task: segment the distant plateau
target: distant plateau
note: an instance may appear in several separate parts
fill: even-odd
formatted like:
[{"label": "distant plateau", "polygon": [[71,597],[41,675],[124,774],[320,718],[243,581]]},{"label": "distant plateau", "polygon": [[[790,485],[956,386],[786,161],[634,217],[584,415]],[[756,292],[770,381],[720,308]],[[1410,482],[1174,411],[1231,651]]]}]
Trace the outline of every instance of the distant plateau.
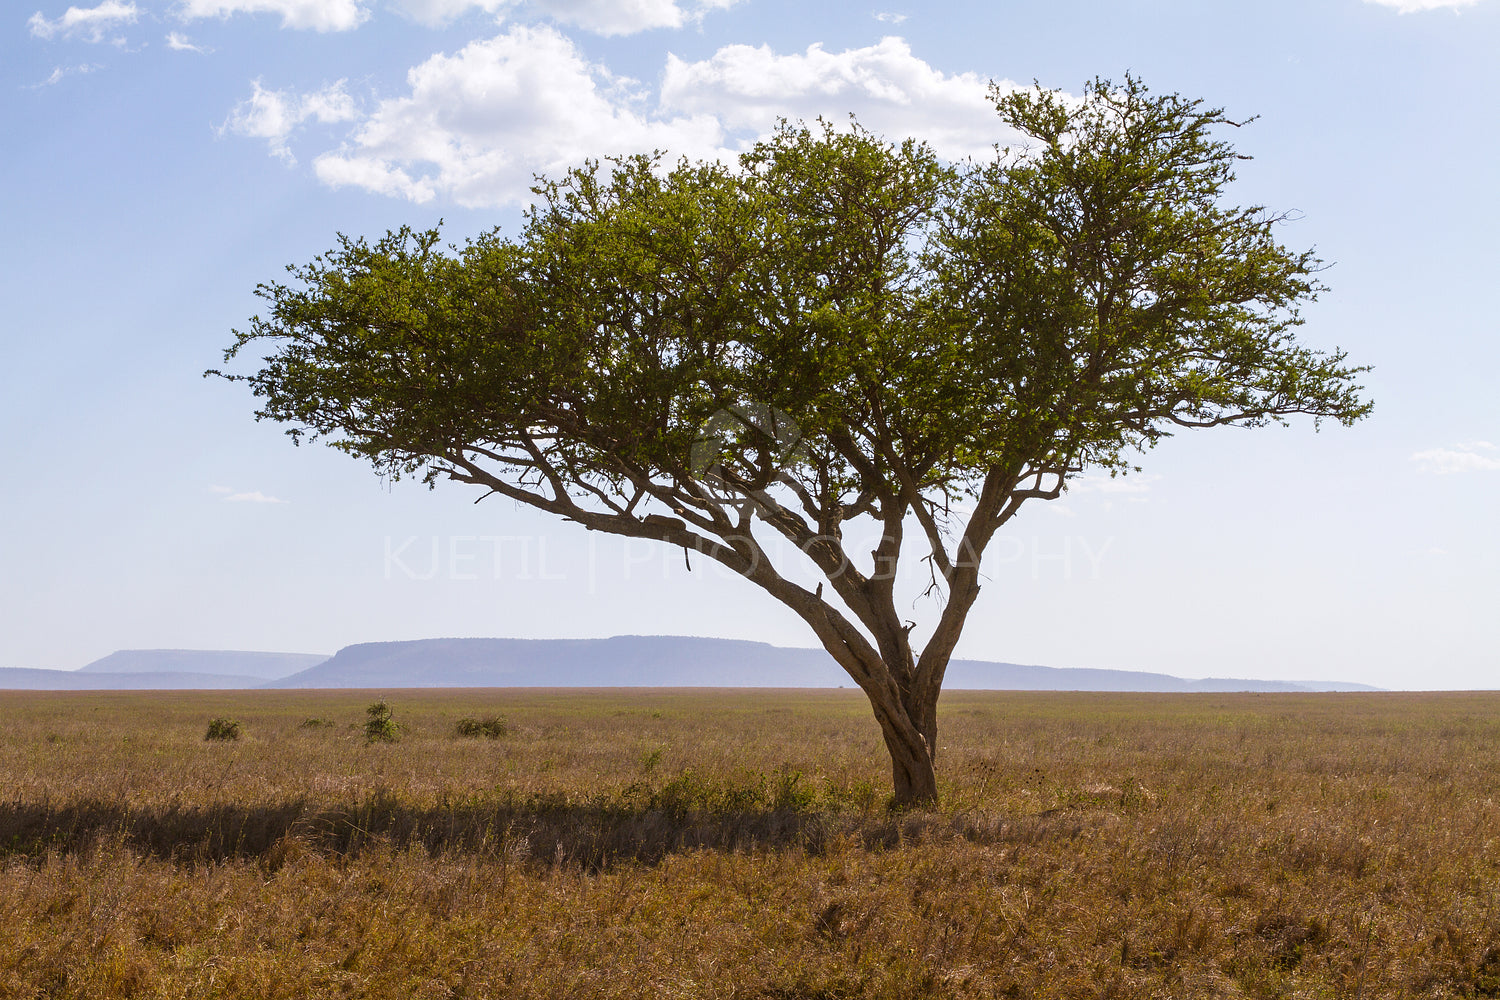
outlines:
[{"label": "distant plateau", "polygon": [[[730,687],[825,688],[853,685],[823,650],[778,647],[753,641],[673,636],[617,636],[603,639],[552,639],[452,638],[354,644],[332,655],[212,650],[120,650],[74,671],[0,667],[0,690],[143,690],[340,688],[569,687]],[[1159,673],[1093,668],[1062,668],[973,660],[953,660],[948,669],[944,689],[1131,692],[1290,692],[1379,690],[1368,685],[1321,681],[1273,681],[1226,678],[1190,680]]]}]

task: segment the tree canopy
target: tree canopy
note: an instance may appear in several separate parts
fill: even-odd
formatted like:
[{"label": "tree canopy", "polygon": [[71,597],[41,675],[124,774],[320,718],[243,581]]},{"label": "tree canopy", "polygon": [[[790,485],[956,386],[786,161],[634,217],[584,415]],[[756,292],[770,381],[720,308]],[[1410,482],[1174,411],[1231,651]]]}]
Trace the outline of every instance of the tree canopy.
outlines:
[{"label": "tree canopy", "polygon": [[[1132,77],[1119,86],[1097,79],[1076,99],[1038,89],[993,95],[1000,122],[1028,140],[983,162],[946,163],[920,141],[889,142],[854,124],[785,124],[732,165],[638,156],[586,163],[540,186],[519,238],[493,233],[445,247],[437,231],[396,231],[372,243],[340,236],[337,248],[258,290],[270,305],[226,351],[226,360],[263,341],[272,347],[248,381],[264,417],[368,460],[383,474],[462,481],[598,530],[678,545],[728,566],[796,612],[869,697],[892,758],[896,801],[909,804],[935,797],[936,706],[946,666],[979,591],[979,562],[990,539],[1028,500],[1057,498],[1082,470],[1128,471],[1141,452],[1178,428],[1276,423],[1298,414],[1350,424],[1370,411],[1344,352],[1312,350],[1295,339],[1301,308],[1321,291],[1319,258],[1277,241],[1278,214],[1225,202],[1239,154],[1218,134],[1235,123],[1201,101],[1154,93]],[[895,572],[910,528],[945,598],[930,636],[919,650],[895,606]],[[827,580],[810,591],[772,564],[766,541],[777,535],[798,547]],[[850,551],[845,532],[856,520],[876,526],[879,541],[867,559]]]}]

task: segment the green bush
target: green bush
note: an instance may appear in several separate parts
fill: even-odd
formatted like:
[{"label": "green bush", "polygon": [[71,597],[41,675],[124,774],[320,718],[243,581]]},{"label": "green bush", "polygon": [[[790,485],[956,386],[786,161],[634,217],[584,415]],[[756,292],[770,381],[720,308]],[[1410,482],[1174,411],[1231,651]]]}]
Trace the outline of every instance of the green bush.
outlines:
[{"label": "green bush", "polygon": [[332,720],[316,717],[309,717],[300,724],[299,728],[304,729],[322,729],[333,728],[335,724]]},{"label": "green bush", "polygon": [[796,811],[805,811],[811,808],[816,797],[814,790],[806,784],[802,784],[803,772],[789,764],[784,764],[777,768],[772,778],[770,800],[771,808]]},{"label": "green bush", "polygon": [[383,700],[372,704],[366,709],[367,717],[365,728],[366,743],[383,742],[395,742],[399,737],[400,725],[392,720],[392,708]]},{"label": "green bush", "polygon": [[643,755],[641,761],[641,769],[643,774],[650,775],[655,772],[661,761],[665,752],[669,748],[664,744]]},{"label": "green bush", "polygon": [[211,741],[230,741],[237,740],[240,735],[240,725],[237,721],[217,716],[210,721],[204,739]]},{"label": "green bush", "polygon": [[509,731],[507,722],[503,717],[495,716],[488,716],[481,719],[466,717],[459,719],[455,727],[455,734],[460,737],[474,738],[483,737],[491,739],[496,739],[505,736]]}]

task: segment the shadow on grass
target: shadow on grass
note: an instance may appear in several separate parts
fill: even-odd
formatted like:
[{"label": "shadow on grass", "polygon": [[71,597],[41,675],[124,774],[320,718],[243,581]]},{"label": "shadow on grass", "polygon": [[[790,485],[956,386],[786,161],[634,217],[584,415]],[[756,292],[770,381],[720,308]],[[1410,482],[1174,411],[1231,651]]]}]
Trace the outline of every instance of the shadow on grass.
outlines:
[{"label": "shadow on grass", "polygon": [[655,864],[669,854],[692,850],[825,852],[836,840],[851,840],[869,850],[890,849],[940,839],[1029,843],[1074,836],[1108,818],[1087,814],[1031,816],[1007,819],[977,814],[860,812],[785,806],[713,811],[579,802],[536,796],[495,801],[415,805],[389,793],[377,793],[347,804],[293,800],[255,804],[169,805],[142,807],[116,801],[87,800],[63,804],[0,802],[0,857],[39,859],[50,855],[82,855],[116,844],[143,855],[189,865],[237,859],[255,860],[270,870],[309,852],[327,856],[352,855],[372,848],[419,849],[432,854],[472,854],[548,866],[568,866],[597,871],[622,863]]}]

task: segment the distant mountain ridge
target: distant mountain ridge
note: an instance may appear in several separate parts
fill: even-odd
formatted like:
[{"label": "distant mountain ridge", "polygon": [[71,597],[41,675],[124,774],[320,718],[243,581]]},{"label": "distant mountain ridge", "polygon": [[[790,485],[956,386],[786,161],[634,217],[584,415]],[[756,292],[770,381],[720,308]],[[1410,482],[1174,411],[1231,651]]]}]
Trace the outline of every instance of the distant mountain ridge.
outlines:
[{"label": "distant mountain ridge", "polygon": [[[333,655],[183,650],[120,650],[73,672],[0,667],[0,689],[100,690],[123,689],[527,687],[850,687],[853,683],[823,650],[779,647],[756,641],[676,636],[617,636],[605,639],[563,639],[447,638],[354,644]],[[1095,668],[1062,668],[957,659],[949,665],[944,685],[948,689],[1132,692],[1271,692],[1379,690],[1370,686],[1341,682],[1222,679],[1188,680],[1164,674]]]},{"label": "distant mountain ridge", "polygon": [[327,654],[312,654],[210,650],[153,649],[149,650],[119,650],[78,669],[82,673],[143,673],[184,672],[256,678],[262,680],[275,680],[306,669],[328,659]]},{"label": "distant mountain ridge", "polygon": [[270,687],[537,687],[560,686],[619,687],[653,686],[668,687],[716,686],[731,687],[835,687],[850,679],[822,650],[783,648],[759,642],[676,636],[618,636],[605,639],[555,640],[456,638],[358,644],[346,647],[321,664],[266,685]]},{"label": "distant mountain ridge", "polygon": [[213,690],[254,688],[301,671],[328,659],[326,654],[207,650],[158,649],[116,651],[73,671],[20,668],[0,668],[0,690]]},{"label": "distant mountain ridge", "polygon": [[[264,686],[280,688],[419,687],[638,687],[851,687],[853,682],[822,649],[785,648],[754,641],[671,636],[617,636],[606,639],[548,640],[456,638],[358,644],[346,647],[316,666]],[[1056,668],[971,660],[953,660],[943,682],[946,689],[1125,691],[1143,692],[1377,690],[1370,686],[1337,682],[1295,682],[1228,679],[1187,680],[1163,674],[1091,668]]]}]

